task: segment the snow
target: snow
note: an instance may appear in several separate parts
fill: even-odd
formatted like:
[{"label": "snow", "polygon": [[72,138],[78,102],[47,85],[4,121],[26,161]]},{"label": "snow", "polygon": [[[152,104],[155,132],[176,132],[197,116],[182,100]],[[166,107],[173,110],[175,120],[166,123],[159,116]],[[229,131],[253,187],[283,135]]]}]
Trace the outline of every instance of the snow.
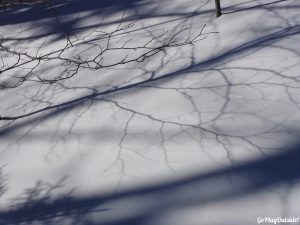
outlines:
[{"label": "snow", "polygon": [[[206,0],[137,0],[89,1],[75,0],[71,1],[52,1],[51,7],[43,5],[25,5],[7,9],[0,14],[1,56],[0,65],[1,71],[19,62],[18,67],[0,73],[0,117],[13,117],[29,115],[12,121],[0,120],[0,224],[80,224],[133,225],[256,224],[257,217],[299,217],[299,147],[298,142],[300,115],[299,109],[300,31],[299,0],[232,0],[222,1],[223,15],[215,19],[214,2]],[[81,68],[77,71],[75,65],[56,58],[73,60],[94,57],[101,51],[99,45],[106,46],[108,39],[111,47],[127,46],[129,48],[103,52],[103,65],[113,64],[121,60],[128,54],[127,60],[134,59],[146,49],[133,49],[150,41],[153,37],[163,35],[150,44],[157,46],[167,42],[171,36],[182,30],[175,38],[178,43],[196,36],[204,26],[201,39],[193,44],[167,48],[142,62],[135,62],[99,69],[94,61],[89,64],[92,68]],[[30,60],[29,56],[47,56],[46,60]],[[13,51],[24,52],[19,61]],[[52,83],[46,82],[54,79],[59,81]],[[106,35],[113,31],[112,37]]]}]

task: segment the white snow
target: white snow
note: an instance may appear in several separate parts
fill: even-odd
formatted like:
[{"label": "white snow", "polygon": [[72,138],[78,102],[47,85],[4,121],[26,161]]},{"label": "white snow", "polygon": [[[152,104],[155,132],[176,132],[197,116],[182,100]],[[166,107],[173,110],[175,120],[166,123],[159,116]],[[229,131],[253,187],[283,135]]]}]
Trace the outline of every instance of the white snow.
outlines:
[{"label": "white snow", "polygon": [[[215,19],[214,1],[202,0],[179,0],[87,1],[77,0],[73,1],[53,1],[51,9],[43,5],[27,5],[8,9],[0,13],[0,32],[2,49],[0,53],[0,69],[4,70],[19,61],[13,51],[23,52],[17,67],[0,73],[0,117],[13,117],[29,114],[49,106],[59,106],[12,121],[0,121],[0,224],[112,224],[133,225],[256,224],[257,217],[299,217],[299,175],[297,163],[300,155],[291,144],[298,141],[300,118],[300,43],[300,27],[299,0],[221,0],[224,15]],[[167,33],[152,43],[156,46],[161,45],[180,30],[187,29],[175,38],[179,42],[196,36],[205,25],[200,41],[190,45],[169,48],[142,61],[100,69],[81,68],[72,77],[51,83],[41,81],[68,77],[67,69],[74,71],[75,66],[54,58],[58,56],[72,60],[93,57],[101,51],[100,46],[106,46],[108,37],[104,32],[111,32],[127,24],[129,28],[115,32],[110,41],[110,47],[128,46],[133,47],[142,46],[156,36]],[[144,49],[122,49],[103,53],[103,65],[109,65],[119,61],[128,54],[128,59],[135,59]],[[48,60],[27,62],[31,59],[26,54],[32,56],[49,56]],[[263,164],[242,165],[252,161],[266,160]],[[68,42],[65,34],[70,31]],[[273,170],[274,164],[278,164],[278,168]],[[90,63],[91,68],[98,65]],[[22,78],[28,75],[23,83]]]}]

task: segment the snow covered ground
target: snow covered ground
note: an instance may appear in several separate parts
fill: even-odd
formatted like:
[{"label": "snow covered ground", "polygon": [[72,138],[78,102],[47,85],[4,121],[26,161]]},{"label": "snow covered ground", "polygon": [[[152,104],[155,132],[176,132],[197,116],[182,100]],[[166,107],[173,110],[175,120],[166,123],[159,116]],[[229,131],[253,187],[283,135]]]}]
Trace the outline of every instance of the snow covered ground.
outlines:
[{"label": "snow covered ground", "polygon": [[71,1],[53,1],[49,4],[26,5],[10,8],[0,13],[0,70],[0,224],[54,224],[149,225],[196,225],[257,224],[257,217],[300,217],[300,182],[300,153],[298,141],[300,121],[300,2],[296,0],[222,0],[223,16],[215,19],[214,0],[117,0],[91,1],[76,0]]}]

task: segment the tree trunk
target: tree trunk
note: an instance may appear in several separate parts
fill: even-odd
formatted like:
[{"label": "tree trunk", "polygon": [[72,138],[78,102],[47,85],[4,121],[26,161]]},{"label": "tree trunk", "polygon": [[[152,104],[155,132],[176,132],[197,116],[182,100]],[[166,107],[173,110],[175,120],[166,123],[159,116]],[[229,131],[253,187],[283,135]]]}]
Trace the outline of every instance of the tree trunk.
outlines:
[{"label": "tree trunk", "polygon": [[222,14],[221,9],[220,0],[215,0],[216,10],[216,17],[220,17]]}]

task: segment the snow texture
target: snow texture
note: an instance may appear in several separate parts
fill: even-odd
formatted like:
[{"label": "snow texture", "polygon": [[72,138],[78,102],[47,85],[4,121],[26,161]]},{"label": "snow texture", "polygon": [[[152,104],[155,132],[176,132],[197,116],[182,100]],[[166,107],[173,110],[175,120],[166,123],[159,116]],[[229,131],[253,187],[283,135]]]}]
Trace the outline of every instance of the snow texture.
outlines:
[{"label": "snow texture", "polygon": [[251,225],[257,223],[257,217],[300,217],[300,153],[298,141],[300,122],[300,2],[296,0],[221,0],[223,15],[215,19],[214,0],[72,0],[11,3],[0,14],[0,224],[35,224],[144,225]]}]

